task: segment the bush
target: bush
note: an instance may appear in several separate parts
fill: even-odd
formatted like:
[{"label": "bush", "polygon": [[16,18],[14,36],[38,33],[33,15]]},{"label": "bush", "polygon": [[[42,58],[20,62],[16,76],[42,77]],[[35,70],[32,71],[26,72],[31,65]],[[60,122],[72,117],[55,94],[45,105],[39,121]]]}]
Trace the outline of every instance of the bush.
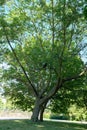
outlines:
[{"label": "bush", "polygon": [[69,109],[68,108],[70,120],[82,121],[84,121],[82,120],[87,121],[87,113],[86,108],[79,108],[77,105],[73,104],[75,105],[71,105]]},{"label": "bush", "polygon": [[50,119],[63,120],[69,120],[69,117],[63,114],[58,114],[60,115],[56,114],[51,114],[50,117]]}]

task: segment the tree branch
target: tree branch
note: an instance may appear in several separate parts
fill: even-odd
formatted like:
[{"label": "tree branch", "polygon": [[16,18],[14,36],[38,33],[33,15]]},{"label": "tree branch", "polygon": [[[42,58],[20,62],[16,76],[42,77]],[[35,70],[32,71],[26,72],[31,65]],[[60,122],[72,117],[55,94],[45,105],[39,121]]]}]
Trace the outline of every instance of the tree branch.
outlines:
[{"label": "tree branch", "polygon": [[14,56],[22,70],[29,84],[29,86],[30,84],[34,92],[35,96],[38,96],[38,94],[36,90],[34,85],[33,85],[26,72],[25,69],[21,63],[14,50],[10,42],[7,34],[6,33],[5,27],[3,27],[4,32],[6,37],[6,39],[14,55]]},{"label": "tree branch", "polygon": [[39,95],[41,98],[46,91],[50,83],[51,77],[51,69],[50,71],[50,75],[46,86],[45,84],[44,87],[41,91]]},{"label": "tree branch", "polygon": [[62,84],[62,79],[59,77],[56,85],[48,92],[46,96],[45,96],[40,100],[40,104],[43,104],[47,99],[47,101],[53,96],[54,96],[57,91],[61,88]]},{"label": "tree branch", "polygon": [[64,82],[66,82],[78,79],[79,78],[84,75],[87,71],[87,66],[81,73],[75,76],[68,78],[64,79],[58,78],[58,81],[55,87],[54,87],[49,91],[47,95],[40,100],[40,104],[43,104],[45,101],[50,99],[62,86]]},{"label": "tree branch", "polygon": [[[52,0],[52,43],[54,48],[54,36],[55,38],[54,29],[55,31],[54,26],[54,1]],[[52,47],[52,49],[53,49],[53,48]]]},{"label": "tree branch", "polygon": [[87,68],[86,68],[79,74],[65,79],[63,79],[63,83],[66,82],[78,79],[79,78],[84,75],[87,71]]}]

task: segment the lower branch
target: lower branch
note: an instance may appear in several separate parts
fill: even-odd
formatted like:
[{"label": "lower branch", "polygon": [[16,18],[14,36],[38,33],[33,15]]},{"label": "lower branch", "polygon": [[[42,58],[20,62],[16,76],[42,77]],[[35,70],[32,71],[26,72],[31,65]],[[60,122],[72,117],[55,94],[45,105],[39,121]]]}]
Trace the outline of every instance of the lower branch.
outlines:
[{"label": "lower branch", "polygon": [[29,84],[30,86],[31,84],[32,89],[33,89],[36,96],[38,96],[38,94],[34,86],[28,76],[25,70],[25,69],[21,63],[18,57],[17,56],[17,55],[12,46],[9,40],[8,36],[6,32],[5,27],[3,27],[4,32],[6,37],[6,39],[14,55],[14,56],[22,70]]},{"label": "lower branch", "polygon": [[84,75],[87,71],[87,68],[86,68],[79,74],[65,79],[63,79],[63,83],[66,82],[78,79],[79,78]]}]

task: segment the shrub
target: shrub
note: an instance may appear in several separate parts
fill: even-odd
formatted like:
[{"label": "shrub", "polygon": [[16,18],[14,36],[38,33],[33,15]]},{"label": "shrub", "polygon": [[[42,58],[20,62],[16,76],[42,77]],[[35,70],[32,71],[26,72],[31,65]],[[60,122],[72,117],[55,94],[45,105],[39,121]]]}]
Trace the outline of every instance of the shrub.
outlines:
[{"label": "shrub", "polygon": [[69,120],[69,117],[63,114],[58,114],[54,113],[50,115],[50,119],[63,120]]}]

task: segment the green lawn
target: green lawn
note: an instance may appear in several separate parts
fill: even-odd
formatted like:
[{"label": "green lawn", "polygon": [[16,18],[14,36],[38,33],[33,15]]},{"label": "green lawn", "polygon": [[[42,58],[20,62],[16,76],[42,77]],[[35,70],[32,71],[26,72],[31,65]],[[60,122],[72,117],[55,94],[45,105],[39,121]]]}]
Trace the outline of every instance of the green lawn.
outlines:
[{"label": "green lawn", "polygon": [[87,124],[80,124],[66,123],[55,122],[47,121],[35,123],[33,123],[29,120],[0,120],[0,130],[87,130]]}]

